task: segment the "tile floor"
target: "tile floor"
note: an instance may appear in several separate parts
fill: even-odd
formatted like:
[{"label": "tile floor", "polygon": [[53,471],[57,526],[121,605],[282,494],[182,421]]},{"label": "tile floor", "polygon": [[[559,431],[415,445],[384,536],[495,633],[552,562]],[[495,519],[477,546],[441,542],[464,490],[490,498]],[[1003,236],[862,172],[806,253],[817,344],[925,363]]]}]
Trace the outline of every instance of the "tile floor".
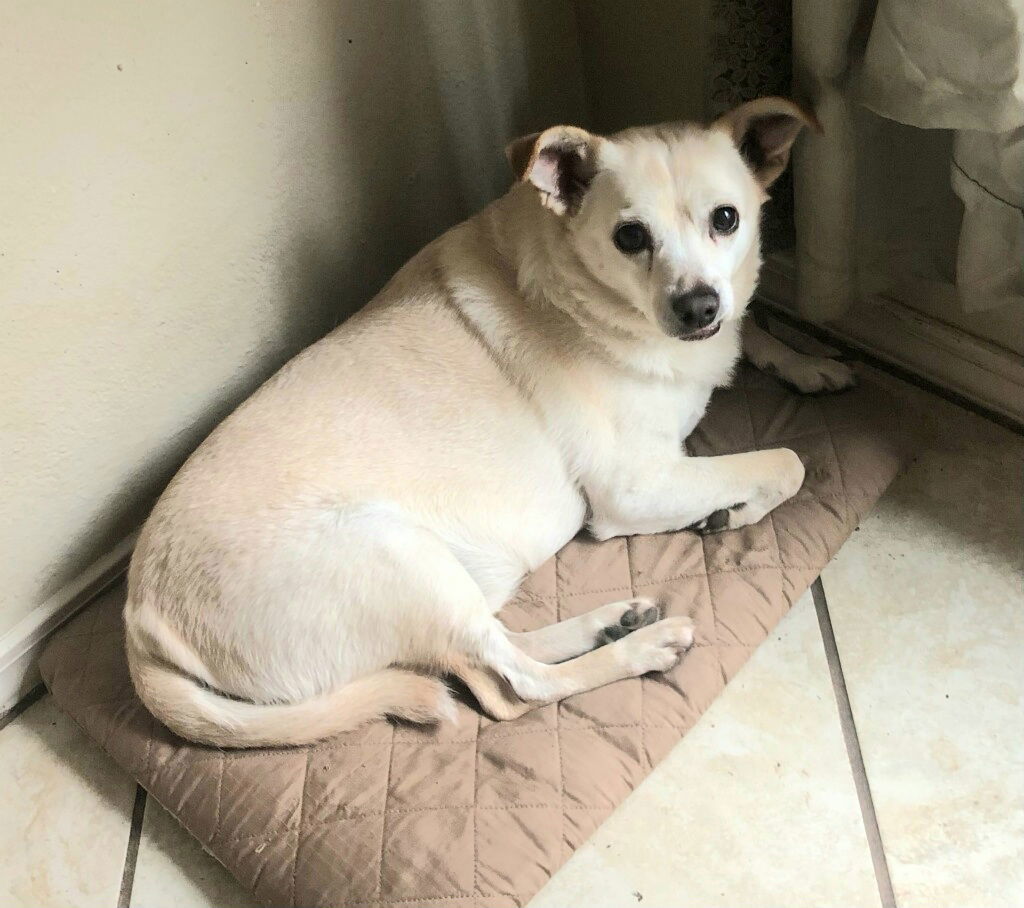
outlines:
[{"label": "tile floor", "polygon": [[[1024,903],[1024,439],[913,387],[889,378],[896,403],[921,429],[919,456],[824,572],[815,597],[805,596],[685,739],[531,903],[533,908],[652,906],[656,908],[875,908],[1013,908]],[[43,696],[0,730],[0,904],[6,908],[247,908],[255,903],[156,803],[137,798],[136,787]],[[134,811],[141,835],[130,836]]]}]

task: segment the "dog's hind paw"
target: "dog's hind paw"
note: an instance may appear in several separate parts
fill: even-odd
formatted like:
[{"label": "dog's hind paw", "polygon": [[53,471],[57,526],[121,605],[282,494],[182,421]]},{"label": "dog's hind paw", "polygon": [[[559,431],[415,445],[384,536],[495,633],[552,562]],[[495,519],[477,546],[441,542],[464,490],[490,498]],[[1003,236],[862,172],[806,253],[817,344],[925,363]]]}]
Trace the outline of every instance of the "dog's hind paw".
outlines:
[{"label": "dog's hind paw", "polygon": [[676,616],[659,621],[629,637],[621,644],[630,664],[631,672],[636,675],[643,674],[649,671],[665,671],[673,667],[679,660],[682,654],[693,645],[694,637],[693,623],[687,616]]},{"label": "dog's hind paw", "polygon": [[654,600],[643,598],[638,598],[621,604],[628,606],[615,623],[603,627],[598,635],[598,645],[602,645],[619,640],[638,629],[653,624],[662,618],[662,609]]}]

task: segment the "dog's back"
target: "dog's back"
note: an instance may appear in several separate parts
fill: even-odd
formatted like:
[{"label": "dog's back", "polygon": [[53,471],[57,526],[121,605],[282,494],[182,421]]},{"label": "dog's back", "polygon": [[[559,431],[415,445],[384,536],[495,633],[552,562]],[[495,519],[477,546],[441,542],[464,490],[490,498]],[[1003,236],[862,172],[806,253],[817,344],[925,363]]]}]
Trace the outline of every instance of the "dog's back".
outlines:
[{"label": "dog's back", "polygon": [[[457,615],[435,615],[415,576],[397,580],[397,563],[413,556],[417,545],[446,548],[453,572],[469,571],[492,611],[500,606],[520,577],[570,538],[582,522],[583,502],[536,408],[469,324],[452,295],[474,296],[474,272],[494,284],[488,261],[475,261],[459,234],[462,226],[438,240],[407,264],[371,305],[287,364],[217,428],[186,463],[155,507],[141,535],[130,573],[126,622],[138,687],[152,710],[173,725],[191,681],[155,673],[154,663],[175,665],[214,691],[244,700],[298,702],[331,691],[393,663],[430,665],[447,647]],[[389,615],[382,635],[376,603],[391,587],[395,598],[412,599],[407,627]],[[173,708],[156,694],[149,674],[180,694]],[[223,713],[241,709],[212,699]]]}]

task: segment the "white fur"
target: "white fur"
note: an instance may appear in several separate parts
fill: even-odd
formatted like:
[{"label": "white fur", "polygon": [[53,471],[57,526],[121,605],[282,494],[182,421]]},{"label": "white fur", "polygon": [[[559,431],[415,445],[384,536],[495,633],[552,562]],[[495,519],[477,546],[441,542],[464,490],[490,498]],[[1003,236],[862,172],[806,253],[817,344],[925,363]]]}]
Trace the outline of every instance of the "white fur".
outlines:
[{"label": "white fur", "polygon": [[[728,382],[740,353],[742,317],[760,267],[757,226],[764,188],[740,157],[727,126],[632,131],[607,140],[572,131],[575,153],[585,154],[595,173],[581,201],[559,200],[550,155],[539,170],[544,186],[523,182],[480,214],[451,230],[416,256],[362,312],[286,365],[202,444],[162,496],[142,533],[131,567],[126,617],[129,658],[138,693],[157,716],[186,737],[228,746],[304,742],[327,736],[387,712],[421,721],[445,716],[451,707],[435,676],[450,670],[464,677],[490,712],[500,717],[622,677],[667,668],[693,640],[688,621],[667,618],[594,651],[601,627],[622,620],[636,605],[616,603],[580,620],[530,635],[510,635],[494,616],[525,573],[540,565],[586,525],[598,536],[678,530],[729,507],[729,526],[755,521],[797,491],[804,473],[797,455],[784,449],[711,458],[687,458],[680,445],[703,414],[713,388]],[[698,342],[671,336],[669,298],[703,281],[718,290],[721,302],[719,333]],[[644,219],[658,242],[647,259],[625,257],[610,241],[615,224],[626,217]],[[741,210],[741,227],[730,237],[709,233],[708,211],[726,202]]]}]

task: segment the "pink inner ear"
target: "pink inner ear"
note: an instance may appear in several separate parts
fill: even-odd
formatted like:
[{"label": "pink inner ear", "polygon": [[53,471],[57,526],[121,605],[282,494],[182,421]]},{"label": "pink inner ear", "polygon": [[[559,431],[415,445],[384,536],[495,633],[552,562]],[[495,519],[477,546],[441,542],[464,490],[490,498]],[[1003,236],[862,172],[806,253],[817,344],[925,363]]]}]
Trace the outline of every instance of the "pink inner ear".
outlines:
[{"label": "pink inner ear", "polygon": [[538,155],[530,174],[530,180],[539,190],[551,194],[556,194],[559,186],[559,178],[560,156],[557,150],[545,148]]}]

